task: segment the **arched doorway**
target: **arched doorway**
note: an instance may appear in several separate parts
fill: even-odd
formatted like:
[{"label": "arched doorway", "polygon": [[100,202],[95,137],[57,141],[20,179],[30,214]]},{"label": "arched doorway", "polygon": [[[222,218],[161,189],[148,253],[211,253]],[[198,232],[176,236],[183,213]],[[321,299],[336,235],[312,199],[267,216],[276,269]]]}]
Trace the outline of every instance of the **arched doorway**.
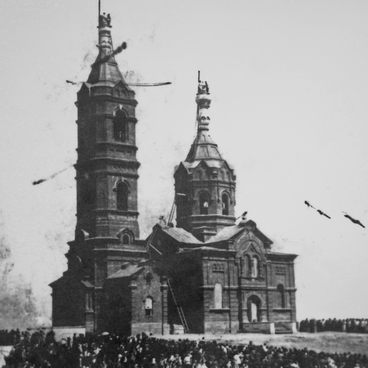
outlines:
[{"label": "arched doorway", "polygon": [[253,296],[249,297],[247,302],[248,318],[249,322],[260,322],[260,312],[261,302],[259,298],[255,295],[251,295]]}]

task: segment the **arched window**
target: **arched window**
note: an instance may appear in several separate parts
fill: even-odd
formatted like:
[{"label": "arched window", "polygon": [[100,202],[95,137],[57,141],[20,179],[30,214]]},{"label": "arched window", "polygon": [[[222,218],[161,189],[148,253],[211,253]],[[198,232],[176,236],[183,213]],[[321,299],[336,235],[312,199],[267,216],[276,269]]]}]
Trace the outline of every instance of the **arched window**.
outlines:
[{"label": "arched window", "polygon": [[92,310],[92,297],[91,293],[86,293],[86,310]]},{"label": "arched window", "polygon": [[127,140],[128,134],[128,127],[126,114],[121,110],[117,110],[114,120],[114,139],[118,141],[124,142]]},{"label": "arched window", "polygon": [[129,245],[131,242],[129,234],[123,234],[122,239],[122,244],[124,244]]},{"label": "arched window", "polygon": [[249,277],[252,276],[252,263],[251,259],[249,255],[245,255],[244,260],[244,264],[245,268],[244,272],[245,276]]},{"label": "arched window", "polygon": [[95,193],[94,184],[91,178],[90,179],[87,173],[86,175],[82,181],[81,189],[82,197],[83,204],[88,205],[93,205],[95,201]]},{"label": "arched window", "polygon": [[259,275],[259,261],[257,257],[253,257],[252,262],[252,277],[253,277],[257,278]]},{"label": "arched window", "polygon": [[147,297],[145,301],[145,315],[148,316],[146,317],[153,316],[153,301],[151,297]]},{"label": "arched window", "polygon": [[277,291],[276,306],[278,308],[285,308],[285,298],[284,289],[283,285],[279,284],[277,287]]},{"label": "arched window", "polygon": [[128,209],[128,187],[126,183],[120,182],[119,182],[116,189],[117,197],[117,209],[123,211],[127,211]]},{"label": "arched window", "polygon": [[208,213],[209,201],[209,197],[208,193],[204,192],[203,191],[200,195],[199,201],[200,209],[200,214],[203,215],[207,215]]},{"label": "arched window", "polygon": [[222,215],[229,215],[229,197],[227,193],[223,193],[222,196]]},{"label": "arched window", "polygon": [[222,286],[220,283],[216,283],[214,289],[214,308],[217,309],[222,309]]}]

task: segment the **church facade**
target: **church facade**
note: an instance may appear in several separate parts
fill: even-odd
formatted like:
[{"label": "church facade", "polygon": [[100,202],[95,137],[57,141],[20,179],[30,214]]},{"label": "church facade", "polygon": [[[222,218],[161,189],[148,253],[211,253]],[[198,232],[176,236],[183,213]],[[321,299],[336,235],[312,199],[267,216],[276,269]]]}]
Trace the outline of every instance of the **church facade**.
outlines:
[{"label": "church facade", "polygon": [[77,221],[74,241],[69,242],[68,267],[62,277],[52,283],[52,321],[55,328],[83,328],[87,332],[105,332],[131,334],[146,332],[165,334],[181,331],[195,333],[232,333],[243,332],[282,333],[295,331],[296,315],[294,268],[295,255],[273,252],[271,241],[245,213],[239,223],[235,216],[236,190],[236,177],[234,169],[222,156],[217,145],[209,135],[211,97],[207,82],[199,82],[196,98],[197,110],[197,135],[186,158],[175,169],[176,227],[169,218],[167,224],[163,218],[155,225],[148,239],[140,240],[138,217],[138,168],[136,138],[135,94],[125,81],[114,58],[115,53],[112,47],[110,18],[101,15],[99,25],[99,54],[86,81],[77,95],[78,121],[78,159],[75,166],[77,185]]}]

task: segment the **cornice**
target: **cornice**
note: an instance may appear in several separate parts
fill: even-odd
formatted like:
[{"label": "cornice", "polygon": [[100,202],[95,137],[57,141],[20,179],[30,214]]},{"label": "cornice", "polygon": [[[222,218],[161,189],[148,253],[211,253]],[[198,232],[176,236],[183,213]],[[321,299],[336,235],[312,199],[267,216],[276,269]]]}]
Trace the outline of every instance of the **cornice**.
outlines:
[{"label": "cornice", "polygon": [[100,141],[95,143],[96,146],[101,146],[121,148],[129,149],[133,151],[137,151],[138,149],[138,147],[134,145],[129,144],[115,141]]},{"label": "cornice", "polygon": [[123,211],[115,209],[105,208],[99,208],[91,210],[96,213],[112,213],[120,215],[128,216],[132,217],[139,216],[139,212],[137,211]]},{"label": "cornice", "polygon": [[[113,114],[109,113],[97,113],[89,115],[88,114],[88,119],[85,119],[86,122],[95,118],[99,118],[103,117],[105,118],[114,119],[115,117]],[[132,123],[137,124],[138,123],[138,119],[134,117],[128,116],[127,117],[127,121]],[[78,126],[82,121],[83,119],[78,119],[75,121]]]},{"label": "cornice", "polygon": [[[102,94],[97,94],[91,95],[86,99],[80,100],[82,101],[77,101],[77,103],[87,101],[102,100],[114,102],[121,104],[131,105],[131,106],[135,107],[138,105],[138,101],[136,99],[122,98],[116,97],[108,93],[100,93]],[[105,87],[99,86],[101,87],[94,87],[97,88],[109,88],[114,89],[111,87]]]},{"label": "cornice", "polygon": [[[99,162],[104,162],[108,164],[117,165],[119,165],[133,168],[137,169],[140,167],[140,163],[138,162],[139,161],[120,158],[107,157],[105,156],[103,157],[94,157],[90,158],[87,160],[80,161],[78,160],[76,164],[73,166],[77,169],[78,168],[83,168],[90,165],[91,164],[95,164]],[[98,169],[97,166],[96,169]]]}]

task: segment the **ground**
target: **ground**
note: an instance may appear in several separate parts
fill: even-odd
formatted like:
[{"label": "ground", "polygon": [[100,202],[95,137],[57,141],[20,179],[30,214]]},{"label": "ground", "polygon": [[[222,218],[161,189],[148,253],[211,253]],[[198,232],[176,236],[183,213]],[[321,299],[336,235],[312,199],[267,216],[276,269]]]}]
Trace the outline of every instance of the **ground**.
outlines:
[{"label": "ground", "polygon": [[[343,333],[327,332],[313,334],[309,333],[299,333],[287,335],[274,335],[252,334],[220,335],[222,336],[206,334],[205,339],[208,340],[214,340],[226,342],[236,345],[239,344],[246,344],[252,341],[254,345],[266,344],[274,346],[282,346],[290,348],[296,348],[301,349],[306,348],[310,350],[314,350],[318,352],[322,351],[331,353],[338,352],[346,352],[368,354],[368,334]],[[201,339],[205,336],[203,335],[188,334],[186,335],[173,335],[165,336],[165,338],[175,339],[175,340],[187,338],[192,340]]]}]

